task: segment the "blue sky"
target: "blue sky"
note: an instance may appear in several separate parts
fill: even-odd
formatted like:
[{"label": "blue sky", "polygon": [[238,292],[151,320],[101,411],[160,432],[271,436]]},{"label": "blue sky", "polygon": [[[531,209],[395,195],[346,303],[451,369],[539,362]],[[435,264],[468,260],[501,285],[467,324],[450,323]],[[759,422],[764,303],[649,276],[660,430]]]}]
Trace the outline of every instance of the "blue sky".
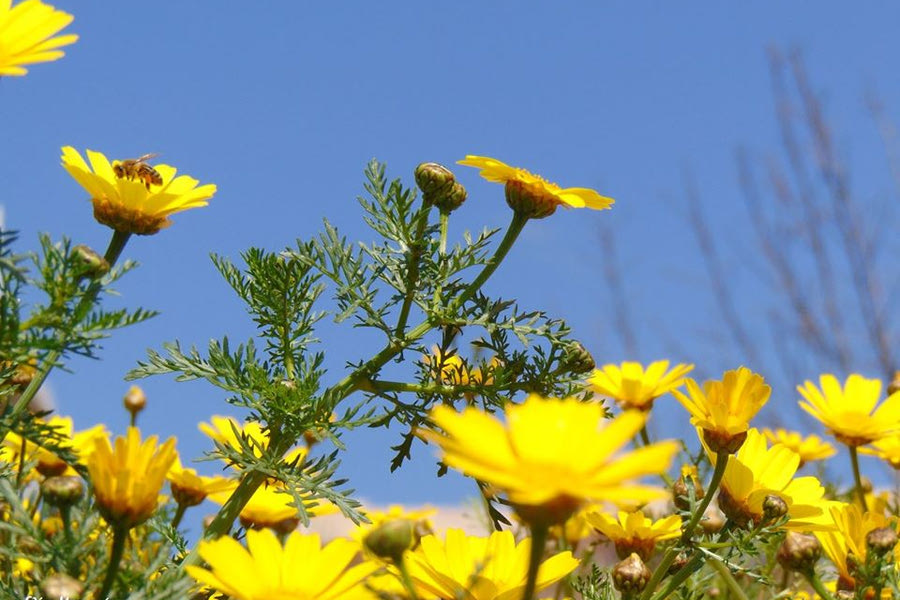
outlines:
[{"label": "blue sky", "polygon": [[[162,310],[162,316],[106,341],[102,362],[74,360],[75,375],[55,373],[50,380],[62,413],[73,415],[79,428],[101,421],[121,432],[128,422],[120,400],[128,386],[121,378],[150,349],[172,339],[201,346],[224,333],[237,341],[253,335],[253,325],[208,260],[211,251],[234,258],[250,245],[276,250],[317,233],[325,216],[350,236],[371,241],[354,198],[362,192],[362,169],[375,156],[410,184],[414,165],[429,160],[451,164],[467,154],[489,155],[542,174],[565,186],[590,186],[618,200],[612,212],[570,211],[531,224],[488,288],[566,319],[600,362],[668,357],[665,337],[689,340],[690,355],[670,357],[707,364],[710,372],[739,365],[740,353],[712,351],[702,332],[718,327],[682,199],[682,171],[693,171],[715,230],[739,246],[750,243],[744,206],[738,198],[734,151],[740,145],[763,157],[779,145],[765,53],[767,45],[801,48],[861,197],[875,199],[892,192],[885,159],[862,96],[875,89],[893,117],[900,102],[898,6],[890,3],[810,3],[696,4],[482,2],[432,3],[83,3],[57,2],[76,17],[69,30],[82,36],[60,62],[35,66],[27,77],[0,80],[4,143],[0,144],[0,197],[8,226],[22,231],[22,245],[33,245],[37,231],[65,234],[102,251],[110,232],[93,221],[86,195],[57,164],[61,145],[89,148],[122,158],[150,152],[220,190],[209,207],[175,216],[175,224],[155,237],[133,239],[124,254],[143,263],[118,286],[122,303]],[[365,430],[346,436],[349,447],[342,470],[363,497],[379,502],[458,501],[474,493],[472,485],[452,476],[432,485],[433,452],[417,446],[413,462],[398,474],[388,475],[389,450],[397,435]],[[142,382],[151,403],[141,418],[145,430],[178,437],[183,456],[199,456],[208,445],[195,423],[229,411],[218,391],[206,385],[153,378]],[[611,323],[597,230],[602,224],[615,230],[641,340],[639,357],[625,356]],[[509,215],[500,187],[480,180],[474,169],[455,168],[471,195],[451,226],[451,234],[505,225]],[[330,380],[338,379],[344,361],[362,358],[368,339],[350,330],[328,338]],[[726,258],[750,306],[757,290],[738,252]],[[772,402],[792,405],[797,395],[787,387]]]}]

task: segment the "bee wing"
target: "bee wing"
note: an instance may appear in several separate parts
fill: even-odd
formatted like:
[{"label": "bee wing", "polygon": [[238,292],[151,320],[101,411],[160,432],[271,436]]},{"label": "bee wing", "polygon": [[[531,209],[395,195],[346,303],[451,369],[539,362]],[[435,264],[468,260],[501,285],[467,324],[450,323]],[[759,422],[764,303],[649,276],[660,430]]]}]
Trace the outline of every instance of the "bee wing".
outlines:
[{"label": "bee wing", "polygon": [[143,162],[148,160],[159,156],[159,154],[157,153],[150,153],[140,156],[139,158],[135,159],[135,162]]}]

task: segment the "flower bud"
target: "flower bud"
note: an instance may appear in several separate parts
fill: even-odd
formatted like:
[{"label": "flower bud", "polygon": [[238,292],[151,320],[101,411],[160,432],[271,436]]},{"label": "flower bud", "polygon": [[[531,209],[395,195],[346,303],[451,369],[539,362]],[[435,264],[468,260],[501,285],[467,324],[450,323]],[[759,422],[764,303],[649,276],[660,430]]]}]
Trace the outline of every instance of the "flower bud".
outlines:
[{"label": "flower bud", "polygon": [[75,579],[63,573],[56,573],[44,579],[40,586],[41,591],[45,598],[52,599],[57,599],[80,600],[84,591],[84,587],[82,583]]},{"label": "flower bud", "polygon": [[[424,202],[435,205],[444,200],[447,196],[452,194],[455,182],[455,178],[452,172],[444,166],[437,163],[427,162],[417,166],[414,173],[416,182],[422,192]],[[465,191],[463,190],[463,201],[464,199]]]},{"label": "flower bud", "polygon": [[514,179],[509,179],[505,185],[505,195],[507,203],[515,212],[530,219],[539,219],[547,217],[553,214],[559,204],[559,200],[556,195],[546,190],[542,186],[538,186]]},{"label": "flower bud", "polygon": [[880,556],[884,556],[893,550],[898,541],[898,536],[896,531],[889,527],[882,527],[870,531],[866,536],[866,543],[869,550]]},{"label": "flower bud", "polygon": [[701,520],[700,524],[705,533],[712,534],[719,532],[724,527],[725,521],[722,516],[718,511],[712,510],[706,514],[705,517]]},{"label": "flower bud", "polygon": [[84,491],[84,485],[81,478],[77,476],[54,476],[46,478],[41,484],[41,490],[44,500],[53,506],[61,509],[69,507],[79,501],[83,495]]},{"label": "flower bud", "polygon": [[143,391],[139,386],[133,385],[128,390],[123,399],[123,403],[125,407],[135,418],[146,406],[146,397]]},{"label": "flower bud", "polygon": [[895,371],[894,375],[891,381],[888,385],[887,390],[888,395],[892,395],[900,390],[900,370]]},{"label": "flower bud", "polygon": [[434,203],[442,213],[449,213],[460,207],[465,201],[467,197],[467,191],[463,185],[455,181],[452,187],[443,197],[437,198]]},{"label": "flower bud", "polygon": [[416,540],[414,533],[415,525],[410,519],[394,519],[385,522],[375,528],[365,536],[363,542],[366,548],[378,557],[390,560],[398,564],[402,559],[403,553],[414,546]]},{"label": "flower bud", "polygon": [[786,569],[790,571],[810,572],[821,555],[822,547],[818,540],[814,535],[798,533],[789,530],[784,541],[779,548],[776,555],[777,561]]},{"label": "flower bud", "polygon": [[763,505],[763,519],[765,523],[771,523],[776,521],[788,513],[789,508],[784,499],[776,495],[768,495],[764,498]]},{"label": "flower bud", "polygon": [[585,347],[579,342],[573,342],[566,347],[563,363],[566,369],[573,373],[579,374],[591,372],[596,368],[595,360]]},{"label": "flower bud", "polygon": [[72,248],[73,255],[76,256],[81,264],[82,269],[80,275],[85,278],[96,279],[101,277],[110,271],[110,266],[108,261],[86,245],[78,245]]},{"label": "flower bud", "polygon": [[[673,502],[678,509],[684,511],[690,510],[691,504],[689,494],[689,487],[685,477],[680,477],[673,483],[672,490]],[[705,494],[701,486],[693,485],[693,494],[696,502],[702,500]]]},{"label": "flower bud", "polygon": [[633,553],[628,557],[615,565],[612,571],[612,578],[615,588],[623,594],[628,594],[639,593],[645,588],[651,577],[652,573],[637,554]]},{"label": "flower bud", "polygon": [[191,507],[199,505],[206,499],[207,495],[202,489],[198,489],[189,485],[181,485],[178,483],[170,480],[170,488],[172,492],[172,497],[178,505],[186,507]]}]

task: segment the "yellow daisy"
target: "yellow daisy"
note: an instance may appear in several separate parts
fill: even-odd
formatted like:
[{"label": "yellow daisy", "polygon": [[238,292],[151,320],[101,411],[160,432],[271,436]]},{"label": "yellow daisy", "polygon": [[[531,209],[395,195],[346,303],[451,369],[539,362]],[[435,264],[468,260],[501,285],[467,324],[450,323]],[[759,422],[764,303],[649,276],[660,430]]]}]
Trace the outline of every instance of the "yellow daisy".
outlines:
[{"label": "yellow daisy", "polygon": [[[240,522],[245,528],[252,529],[270,528],[280,531],[291,531],[297,528],[300,521],[299,511],[293,504],[293,497],[282,483],[271,483],[262,485],[257,489],[240,512]],[[339,510],[333,504],[320,500],[317,505],[311,508],[307,507],[307,513],[311,516],[317,516],[334,513]],[[232,494],[237,482],[233,482],[230,489],[209,494],[209,499],[218,504],[224,504]]]},{"label": "yellow daisy", "polygon": [[207,200],[215,194],[216,186],[212,184],[198,186],[198,180],[185,175],[175,177],[176,168],[163,164],[153,165],[151,169],[158,175],[159,184],[147,182],[139,178],[119,177],[113,169],[123,161],[111,162],[102,153],[86,150],[90,167],[75,148],[67,146],[62,148],[62,165],[77,182],[90,194],[96,220],[120,232],[131,234],[150,235],[170,225],[169,216],[177,212],[208,205]]},{"label": "yellow daisy", "polygon": [[750,429],[745,442],[735,455],[729,455],[719,492],[718,501],[720,509],[739,526],[746,527],[751,520],[758,524],[766,518],[764,504],[769,496],[776,496],[785,503],[789,519],[783,528],[802,531],[830,528],[829,518],[825,510],[824,489],[817,478],[811,476],[794,478],[801,457],[784,445],[776,444],[768,448],[765,438],[757,429]]},{"label": "yellow daisy", "polygon": [[825,425],[828,430],[839,441],[851,447],[857,447],[900,432],[900,392],[892,393],[880,406],[876,407],[881,394],[882,382],[877,379],[867,379],[858,374],[850,374],[843,387],[835,376],[830,374],[822,374],[820,378],[820,388],[809,380],[797,389],[807,402],[800,402],[801,407]]},{"label": "yellow daisy", "polygon": [[669,371],[669,360],[652,362],[646,369],[638,362],[624,362],[620,365],[608,364],[594,371],[589,380],[590,385],[596,393],[613,398],[625,409],[650,410],[655,399],[682,385],[684,381],[684,376],[695,367],[691,364],[677,364]]},{"label": "yellow daisy", "polygon": [[475,167],[481,169],[480,174],[485,180],[505,184],[506,199],[510,207],[530,218],[543,218],[553,214],[558,206],[569,208],[580,208],[585,207],[599,210],[610,208],[615,200],[600,195],[595,190],[586,188],[563,188],[523,169],[509,166],[493,158],[471,155],[467,155],[465,159],[458,161],[458,164]]},{"label": "yellow daisy", "polygon": [[157,507],[160,493],[168,471],[176,458],[175,439],[171,438],[158,447],[156,436],[151,436],[142,442],[138,428],[130,427],[125,437],[117,437],[113,447],[107,437],[94,438],[94,452],[89,454],[86,461],[97,506],[102,516],[112,525],[129,528],[141,523],[151,516]]},{"label": "yellow daisy", "polygon": [[[848,558],[852,557],[864,565],[867,553],[866,535],[871,531],[889,525],[887,519],[879,514],[869,512],[863,513],[856,504],[832,503],[829,514],[834,526],[831,531],[820,531],[814,532],[821,544],[825,554],[838,570],[838,589],[853,590],[855,586],[855,579],[852,574],[855,567]],[[900,561],[900,544],[894,551],[896,559]]]},{"label": "yellow daisy", "polygon": [[423,438],[439,445],[443,451],[442,460],[448,465],[504,491],[525,521],[541,520],[549,524],[561,523],[586,501],[647,501],[660,497],[660,490],[632,481],[646,475],[658,475],[666,470],[678,448],[675,441],[659,442],[619,456],[613,455],[630,441],[646,421],[646,413],[629,411],[610,421],[604,419],[604,409],[599,403],[586,403],[574,398],[560,399],[530,395],[522,405],[509,405],[506,410],[506,426],[495,417],[470,407],[460,414],[445,406],[434,407],[431,414],[432,421],[447,434],[441,435],[433,431],[420,431]]},{"label": "yellow daisy", "polygon": [[762,376],[744,367],[725,372],[721,381],[706,381],[702,388],[692,379],[686,379],[687,395],[677,390],[671,391],[691,415],[691,423],[702,431],[703,442],[714,452],[735,452],[743,442],[751,420],[768,400],[772,390],[765,382]]},{"label": "yellow daisy", "polygon": [[[488,538],[468,536],[460,529],[449,529],[443,542],[434,535],[424,536],[417,550],[407,554],[406,561],[410,575],[421,597],[436,597],[442,600],[518,600],[525,589],[531,540],[526,539],[517,544],[511,532],[507,531],[494,532]],[[548,558],[540,565],[537,578],[536,590],[544,589],[571,573],[580,563],[567,551]]]},{"label": "yellow daisy", "polygon": [[900,470],[900,435],[893,435],[878,440],[872,443],[870,447],[860,447],[859,452],[865,454],[875,456],[888,463],[894,470]]},{"label": "yellow daisy", "polygon": [[618,511],[617,517],[601,512],[589,513],[586,517],[587,521],[601,533],[614,543],[617,555],[621,559],[625,559],[633,553],[637,554],[642,560],[647,561],[652,555],[657,542],[676,538],[681,534],[682,520],[678,515],[671,515],[657,521],[647,518],[641,510],[631,512]]},{"label": "yellow daisy", "polygon": [[53,37],[73,21],[73,16],[44,3],[39,0],[26,0],[12,7],[11,0],[0,0],[0,76],[19,76],[27,74],[27,69],[22,65],[54,61],[65,55],[59,48],[73,43],[78,40],[78,35],[70,34]]},{"label": "yellow daisy", "polygon": [[783,429],[774,430],[767,428],[761,431],[771,443],[781,443],[799,455],[801,460],[800,467],[810,461],[826,459],[836,454],[836,450],[832,445],[815,435],[804,436],[800,433]]},{"label": "yellow daisy", "polygon": [[[36,468],[37,472],[47,477],[57,475],[77,475],[77,471],[70,465],[66,463],[54,453],[41,446],[25,441],[15,433],[10,432],[3,443],[11,450],[14,462],[22,451],[24,442],[25,460],[37,460]],[[86,430],[75,432],[72,418],[54,415],[45,420],[46,424],[55,428],[61,436],[70,438],[69,449],[79,458],[79,462],[83,464],[86,457],[93,449],[94,439],[108,437],[109,433],[104,425],[100,424]]]},{"label": "yellow daisy", "polygon": [[[253,449],[255,456],[260,457],[264,449],[268,448],[269,442],[268,434],[258,422],[247,422],[242,424],[232,417],[215,416],[211,417],[211,424],[201,423],[198,426],[201,432],[220,444],[231,447],[238,451],[242,450],[241,441],[243,438]],[[308,448],[297,447],[284,455],[284,462],[291,463],[302,460],[308,452]]]},{"label": "yellow daisy", "polygon": [[224,593],[234,600],[339,600],[346,597],[378,566],[372,562],[349,567],[358,551],[357,545],[347,539],[337,539],[322,547],[319,535],[294,532],[288,535],[283,546],[274,533],[268,530],[256,531],[247,531],[247,548],[227,535],[210,542],[201,542],[198,549],[200,556],[209,564],[209,569],[187,565],[187,572],[199,582]]},{"label": "yellow daisy", "polygon": [[184,467],[177,457],[167,475],[173,497],[178,504],[190,507],[198,505],[210,494],[233,489],[236,483],[232,480],[224,477],[215,477],[201,476],[193,469]]}]

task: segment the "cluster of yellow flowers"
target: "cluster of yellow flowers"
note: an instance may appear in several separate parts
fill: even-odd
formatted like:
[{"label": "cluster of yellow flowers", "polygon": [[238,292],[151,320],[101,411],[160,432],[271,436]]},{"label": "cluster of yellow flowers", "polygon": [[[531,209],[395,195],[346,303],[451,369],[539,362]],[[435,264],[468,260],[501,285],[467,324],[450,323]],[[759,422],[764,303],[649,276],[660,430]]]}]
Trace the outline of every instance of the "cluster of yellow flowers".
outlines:
[{"label": "cluster of yellow flowers", "polygon": [[[723,539],[703,539],[718,532],[749,531],[785,536],[777,557],[786,574],[797,570],[820,597],[853,592],[859,599],[885,593],[883,574],[900,568],[898,500],[867,490],[859,470],[858,453],[873,455],[900,472],[900,392],[893,386],[882,402],[882,382],[853,373],[842,383],[830,373],[798,386],[802,408],[822,423],[828,434],[848,449],[855,482],[850,495],[827,489],[817,476],[796,476],[802,466],[834,456],[838,450],[823,438],[782,430],[759,430],[750,424],[772,393],[762,376],[742,366],[702,385],[687,376],[694,366],[660,361],[646,366],[630,361],[593,370],[579,397],[552,398],[531,394],[520,404],[509,402],[501,418],[469,405],[460,413],[450,405],[435,406],[417,435],[440,448],[442,463],[478,481],[489,504],[497,501],[509,507],[529,533],[518,541],[508,529],[479,538],[451,528],[442,537],[433,533],[426,513],[408,513],[396,507],[385,513],[371,512],[352,539],[336,539],[323,546],[319,535],[299,532],[300,513],[284,483],[266,480],[239,512],[246,542],[227,536],[200,542],[198,552],[206,566],[185,563],[185,568],[207,595],[237,600],[389,598],[527,600],[573,573],[600,544],[610,543],[620,561],[612,570],[612,582],[624,597],[662,600],[697,570]],[[45,531],[71,533],[70,507],[83,495],[87,480],[95,509],[112,530],[111,566],[118,564],[130,535],[169,502],[160,495],[167,479],[175,509],[171,522],[176,529],[187,509],[207,500],[226,505],[239,484],[237,476],[206,477],[182,465],[172,438],[160,444],[156,436],[143,437],[133,422],[144,401],[133,389],[126,400],[134,426],[115,440],[102,424],[76,433],[69,418],[54,416],[45,421],[68,441],[69,463],[47,448],[10,433],[0,446],[0,464],[26,486],[33,481],[42,494],[29,500],[32,518]],[[96,219],[124,236],[153,234],[168,226],[171,214],[205,205],[217,190],[163,164],[149,165],[149,157],[114,161],[89,149],[86,158],[69,146],[62,148],[62,165],[90,195]],[[37,0],[0,1],[0,75],[23,75],[27,64],[58,59],[77,35],[56,36],[73,18]],[[484,179],[504,184],[507,202],[521,221],[547,217],[559,207],[607,209],[614,201],[586,188],[565,188],[489,157],[467,156],[460,164],[479,168]],[[688,412],[703,452],[696,461],[685,461],[675,481],[667,474],[677,454],[693,445],[673,440],[651,442],[646,425],[658,400],[670,393]],[[199,428],[221,448],[261,453],[270,446],[262,426],[215,416]],[[473,388],[492,384],[490,370],[468,370],[460,358],[437,353],[427,359],[441,385]],[[833,565],[834,581],[822,584],[813,566],[822,551]],[[738,598],[745,597],[723,561],[710,561]],[[285,452],[283,461],[296,465],[306,459],[313,441]],[[464,199],[465,192],[451,186],[440,209],[447,212]],[[15,575],[26,578],[38,566],[22,559],[14,564]],[[797,582],[780,591],[779,597],[809,597]],[[707,486],[700,483],[700,464],[713,467]],[[603,398],[614,400],[621,412],[611,417]],[[334,506],[314,506],[312,516],[337,511]],[[110,568],[100,595],[111,588],[115,567]],[[667,549],[652,572],[649,568],[663,545]],[[450,173],[438,165],[433,174]]]}]

